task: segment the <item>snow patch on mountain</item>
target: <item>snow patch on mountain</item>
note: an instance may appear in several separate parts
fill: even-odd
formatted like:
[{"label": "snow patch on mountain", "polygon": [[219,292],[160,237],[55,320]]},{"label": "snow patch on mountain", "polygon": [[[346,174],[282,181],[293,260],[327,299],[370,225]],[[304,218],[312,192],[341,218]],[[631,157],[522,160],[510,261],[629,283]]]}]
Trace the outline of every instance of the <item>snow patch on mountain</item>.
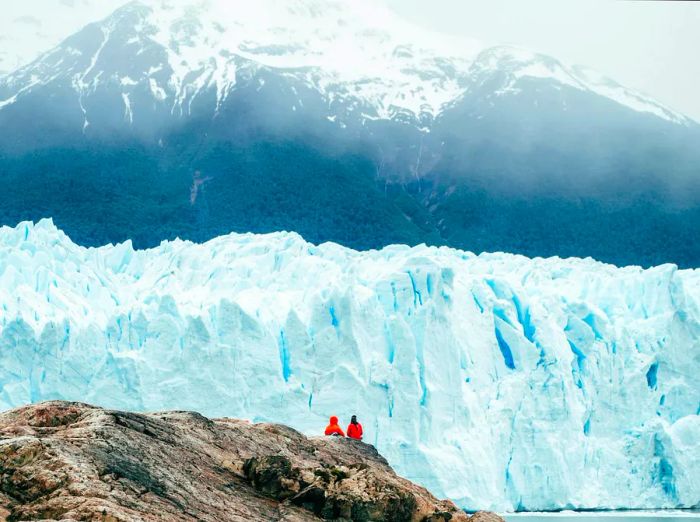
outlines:
[{"label": "snow patch on mountain", "polygon": [[135,251],[129,242],[97,248],[80,248],[48,221],[0,228],[0,409],[48,399],[83,400],[111,407],[141,410],[192,409],[211,416],[234,416],[287,423],[309,434],[318,434],[331,414],[360,416],[368,442],[375,444],[400,473],[467,508],[520,509],[697,507],[700,503],[700,415],[700,272],[666,265],[647,270],[636,267],[617,268],[587,259],[532,259],[506,254],[472,254],[447,248],[394,246],[362,253],[331,244],[313,246],[294,233],[226,235],[201,245],[177,240],[150,250]]},{"label": "snow patch on mountain", "polygon": [[689,125],[694,121],[683,115],[678,113],[656,101],[644,94],[625,87],[611,79],[592,69],[580,66],[574,66],[572,71],[586,86],[590,90],[598,94],[639,112],[647,112],[666,120],[681,124]]}]

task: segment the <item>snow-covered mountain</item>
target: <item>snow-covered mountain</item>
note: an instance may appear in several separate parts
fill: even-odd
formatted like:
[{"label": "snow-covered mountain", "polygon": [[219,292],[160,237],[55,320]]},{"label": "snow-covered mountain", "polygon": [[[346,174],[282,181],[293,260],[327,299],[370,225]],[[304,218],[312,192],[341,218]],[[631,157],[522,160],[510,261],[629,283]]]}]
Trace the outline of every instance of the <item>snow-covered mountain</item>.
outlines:
[{"label": "snow-covered mountain", "polygon": [[[428,33],[399,19],[388,10],[365,1],[343,2],[336,0],[265,0],[258,2],[211,0],[144,0],[130,3],[103,21],[91,25],[4,80],[0,108],[11,105],[33,91],[57,82],[69,83],[85,112],[84,127],[90,125],[89,99],[108,88],[119,94],[124,122],[133,124],[135,112],[149,110],[154,104],[166,106],[173,115],[191,114],[194,100],[216,93],[208,103],[215,114],[252,66],[276,70],[317,91],[329,106],[339,103],[363,119],[389,119],[404,112],[420,122],[434,117],[463,94],[470,83],[498,73],[503,79],[493,94],[501,96],[518,92],[520,78],[539,78],[608,98],[628,108],[689,126],[689,119],[640,94],[632,92],[610,80],[578,68],[569,68],[552,58],[513,48],[484,49],[480,43]],[[342,119],[342,115],[331,113],[329,117]]]},{"label": "snow-covered mountain", "polygon": [[554,58],[522,49],[510,47],[497,47],[487,49],[478,56],[472,64],[469,71],[469,77],[476,83],[483,82],[498,73],[500,84],[492,87],[494,96],[502,96],[510,94],[517,94],[522,91],[521,80],[526,79],[541,79],[551,81],[557,89],[566,86],[587,93],[593,93],[609,99],[627,108],[644,113],[649,113],[666,120],[685,125],[694,125],[693,120],[664,106],[650,97],[625,87],[593,70],[582,66],[566,66]]},{"label": "snow-covered mountain", "polygon": [[234,416],[287,423],[309,434],[319,434],[331,413],[345,421],[355,413],[364,424],[366,440],[379,448],[397,471],[467,508],[517,509],[698,507],[700,503],[700,300],[700,272],[667,265],[648,270],[632,267],[622,269],[585,259],[535,259],[503,254],[476,255],[454,249],[398,246],[362,253],[331,244],[313,246],[294,233],[228,235],[202,245],[182,241],[166,242],[153,250],[135,251],[130,243],[89,249],[76,245],[49,221],[0,229],[0,409],[48,399],[67,399],[138,410],[193,409],[212,416]]},{"label": "snow-covered mountain", "polygon": [[446,245],[478,251],[509,251],[535,256],[589,256],[619,264],[700,266],[700,244],[694,240],[700,221],[700,125],[645,96],[582,68],[568,66],[551,57],[511,47],[486,47],[476,42],[427,33],[368,1],[313,0],[209,1],[144,0],[127,4],[103,20],[87,26],[33,62],[0,80],[0,169],[4,174],[0,202],[0,224],[50,216],[80,244],[94,245],[132,239],[139,248],[177,237],[203,241],[229,232],[295,230],[312,242],[335,241],[360,250],[394,243]]},{"label": "snow-covered mountain", "polygon": [[211,90],[216,93],[213,109],[217,110],[235,88],[246,65],[271,68],[290,75],[321,92],[330,104],[337,99],[356,105],[366,117],[390,117],[397,111],[405,110],[415,115],[425,112],[435,114],[441,106],[459,95],[460,87],[450,70],[465,71],[469,64],[464,58],[441,54],[431,48],[415,43],[422,40],[414,30],[393,17],[390,11],[363,1],[350,3],[331,0],[266,0],[252,4],[248,2],[202,1],[181,2],[156,0],[151,2],[132,2],[103,21],[96,23],[6,79],[10,95],[0,105],[12,103],[32,89],[69,78],[77,96],[85,98],[107,86],[118,86],[128,121],[135,108],[130,103],[131,93],[148,90],[152,102],[163,102],[175,114],[190,114],[194,99]]}]

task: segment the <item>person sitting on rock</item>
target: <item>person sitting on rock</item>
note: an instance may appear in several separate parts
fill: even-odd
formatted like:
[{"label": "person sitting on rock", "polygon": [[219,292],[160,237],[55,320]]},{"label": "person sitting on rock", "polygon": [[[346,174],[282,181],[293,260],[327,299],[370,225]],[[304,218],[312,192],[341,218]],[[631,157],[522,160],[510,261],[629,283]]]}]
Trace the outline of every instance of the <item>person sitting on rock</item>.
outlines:
[{"label": "person sitting on rock", "polygon": [[363,431],[362,426],[357,420],[356,414],[351,416],[351,422],[348,426],[347,431],[347,436],[354,439],[358,440],[362,440]]},{"label": "person sitting on rock", "polygon": [[339,421],[337,416],[331,416],[329,425],[325,428],[325,436],[337,436],[344,437],[345,435],[343,431],[340,427],[338,423]]}]

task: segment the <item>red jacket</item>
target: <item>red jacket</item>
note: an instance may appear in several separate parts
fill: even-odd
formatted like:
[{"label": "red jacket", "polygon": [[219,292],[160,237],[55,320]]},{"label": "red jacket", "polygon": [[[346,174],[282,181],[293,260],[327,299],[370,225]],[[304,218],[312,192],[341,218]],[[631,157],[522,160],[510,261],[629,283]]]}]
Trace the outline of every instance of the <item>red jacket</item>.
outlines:
[{"label": "red jacket", "polygon": [[350,423],[347,429],[347,436],[354,439],[361,440],[363,433],[362,425],[360,423],[354,424]]},{"label": "red jacket", "polygon": [[330,421],[329,425],[325,428],[325,435],[334,435],[345,436],[343,431],[338,424],[338,418],[335,416],[330,417]]}]

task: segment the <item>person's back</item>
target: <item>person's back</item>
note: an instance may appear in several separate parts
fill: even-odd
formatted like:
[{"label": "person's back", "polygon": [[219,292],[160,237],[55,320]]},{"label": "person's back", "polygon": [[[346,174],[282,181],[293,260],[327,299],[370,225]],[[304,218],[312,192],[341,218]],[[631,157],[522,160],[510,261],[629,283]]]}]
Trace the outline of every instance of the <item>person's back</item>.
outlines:
[{"label": "person's back", "polygon": [[325,435],[328,436],[334,435],[344,437],[345,435],[343,431],[340,427],[338,423],[339,422],[337,416],[331,416],[329,424],[325,430]]},{"label": "person's back", "polygon": [[356,415],[352,415],[351,422],[348,426],[347,431],[347,436],[354,439],[358,440],[362,440],[363,432],[362,426],[357,420]]}]

